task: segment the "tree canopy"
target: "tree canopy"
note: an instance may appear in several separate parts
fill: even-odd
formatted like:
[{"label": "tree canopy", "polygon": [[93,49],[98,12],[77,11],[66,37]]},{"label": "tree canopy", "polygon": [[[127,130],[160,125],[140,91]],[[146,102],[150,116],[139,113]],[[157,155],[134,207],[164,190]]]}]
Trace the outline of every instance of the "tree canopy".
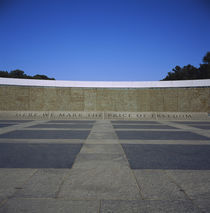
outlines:
[{"label": "tree canopy", "polygon": [[14,78],[29,79],[36,79],[51,80],[55,80],[55,78],[50,78],[45,75],[35,74],[37,75],[32,76],[25,74],[24,71],[17,69],[15,70],[13,70],[9,72],[7,71],[0,71],[0,77],[10,78]]},{"label": "tree canopy", "polygon": [[200,64],[200,67],[198,68],[191,65],[190,64],[183,67],[177,66],[174,68],[173,68],[171,72],[168,72],[168,75],[162,80],[183,80],[200,79],[210,79],[210,52],[207,52],[205,56],[203,58],[203,64]]}]

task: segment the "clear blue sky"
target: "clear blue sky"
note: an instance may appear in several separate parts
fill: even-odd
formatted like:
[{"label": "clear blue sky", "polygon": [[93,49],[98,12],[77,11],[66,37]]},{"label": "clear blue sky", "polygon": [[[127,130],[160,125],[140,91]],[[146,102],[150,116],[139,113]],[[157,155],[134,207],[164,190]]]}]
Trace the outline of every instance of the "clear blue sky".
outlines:
[{"label": "clear blue sky", "polygon": [[168,72],[177,65],[183,66],[189,64],[197,66],[201,63],[203,57],[210,48],[210,0],[0,0],[0,70],[7,70],[22,69],[27,75],[44,74],[50,77],[54,77],[58,80],[91,80],[95,81],[99,80],[110,81],[148,81],[159,80],[166,76]]}]

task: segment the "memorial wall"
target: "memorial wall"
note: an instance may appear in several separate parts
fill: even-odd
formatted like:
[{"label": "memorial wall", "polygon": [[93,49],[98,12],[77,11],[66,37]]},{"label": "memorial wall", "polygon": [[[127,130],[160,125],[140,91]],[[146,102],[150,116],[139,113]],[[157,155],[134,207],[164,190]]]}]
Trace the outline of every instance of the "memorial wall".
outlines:
[{"label": "memorial wall", "polygon": [[24,112],[38,111],[47,112],[51,111],[64,112],[99,112],[97,113],[112,112],[116,113],[119,112],[129,112],[133,114],[143,112],[165,112],[184,113],[189,112],[206,113],[210,113],[210,88],[204,84],[198,86],[193,83],[193,85],[184,87],[184,86],[158,87],[159,86],[151,87],[142,86],[135,89],[135,85],[127,88],[113,85],[113,88],[109,87],[95,87],[91,88],[91,85],[83,87],[83,85],[71,86],[66,85],[63,87],[58,85],[54,86],[43,86],[44,82],[43,80],[41,86],[28,83],[30,85],[14,85],[8,83],[9,79],[7,83],[0,81],[0,108],[1,114],[7,111]]}]

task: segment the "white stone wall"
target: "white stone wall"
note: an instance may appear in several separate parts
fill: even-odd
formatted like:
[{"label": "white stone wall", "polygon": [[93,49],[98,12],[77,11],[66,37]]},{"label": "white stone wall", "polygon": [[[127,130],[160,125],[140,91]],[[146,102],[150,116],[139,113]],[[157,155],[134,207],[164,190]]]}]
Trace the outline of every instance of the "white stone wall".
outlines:
[{"label": "white stone wall", "polygon": [[191,80],[169,81],[126,81],[122,82],[112,81],[70,81],[52,80],[43,80],[27,79],[5,78],[0,78],[0,85],[10,85],[31,86],[36,86],[57,87],[75,87],[96,88],[164,88],[185,87],[210,87],[210,79],[200,80]]}]

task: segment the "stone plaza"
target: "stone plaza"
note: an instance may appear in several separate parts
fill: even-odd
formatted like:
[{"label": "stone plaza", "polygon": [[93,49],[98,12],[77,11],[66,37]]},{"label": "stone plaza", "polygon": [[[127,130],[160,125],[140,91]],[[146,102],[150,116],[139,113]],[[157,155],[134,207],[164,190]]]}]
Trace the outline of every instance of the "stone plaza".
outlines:
[{"label": "stone plaza", "polygon": [[210,212],[210,206],[210,121],[140,121],[78,120],[0,120],[0,203],[0,213],[33,212],[88,212],[92,213],[103,212],[177,212]]},{"label": "stone plaza", "polygon": [[[67,100],[76,101],[65,108],[59,108],[58,104],[54,112],[49,106],[53,105],[53,96],[49,97],[45,103],[35,100],[35,105],[42,107],[35,110],[31,104],[33,104],[32,90],[37,90],[37,97],[44,98],[38,92],[45,88],[20,87],[21,94],[14,100],[9,98],[18,86],[4,86],[0,90],[1,101],[0,110],[0,213],[20,213],[24,212],[37,213],[64,213],[68,212],[107,213],[137,213],[144,212],[153,213],[163,212],[194,213],[210,212],[210,120],[208,115],[209,111],[209,87],[192,88],[192,98],[184,101],[184,103],[173,101],[172,97],[167,96],[171,101],[168,106],[163,104],[161,110],[152,111],[151,105],[148,111],[137,111],[134,104],[141,100],[129,95],[135,92],[131,89],[124,91],[129,96],[124,95],[133,104],[120,107],[125,111],[115,111],[113,107],[118,106],[111,94],[107,94],[102,111],[101,98],[97,93],[94,107],[101,109],[93,111],[82,110],[82,106],[86,109],[92,109],[91,100],[87,104],[81,97],[81,93]],[[167,89],[158,91],[164,96],[152,96],[155,89],[151,89],[152,98],[157,97],[156,101],[164,99]],[[180,105],[173,111],[163,111],[175,102]],[[198,102],[195,107],[190,105],[198,98]],[[152,103],[145,102],[140,106],[148,106]],[[106,104],[113,98],[111,107]],[[60,89],[55,93],[61,98]],[[122,92],[118,88],[115,92]],[[139,95],[143,90],[138,90]],[[64,91],[64,96],[69,96]],[[65,106],[63,101],[61,107]],[[191,108],[188,112],[187,107]]]}]

